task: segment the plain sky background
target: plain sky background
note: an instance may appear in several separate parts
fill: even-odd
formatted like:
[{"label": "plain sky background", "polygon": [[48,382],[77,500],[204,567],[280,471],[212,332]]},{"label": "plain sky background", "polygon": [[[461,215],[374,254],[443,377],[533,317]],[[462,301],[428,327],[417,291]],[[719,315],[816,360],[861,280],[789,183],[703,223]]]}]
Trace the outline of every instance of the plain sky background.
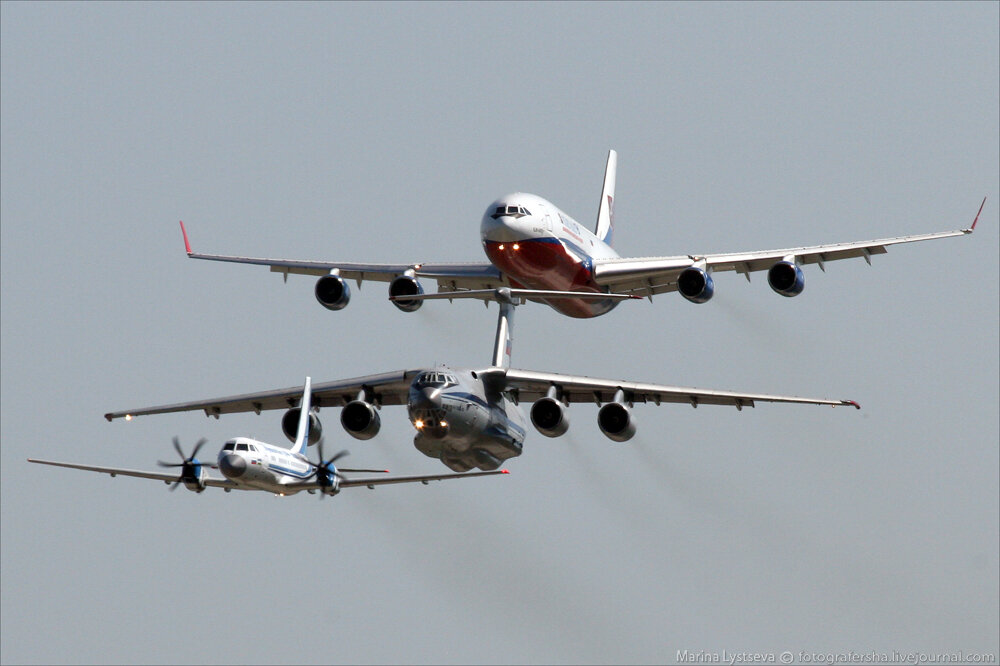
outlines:
[{"label": "plain sky background", "polygon": [[[999,4],[979,3],[502,4],[2,3],[2,171],[2,540],[2,662],[140,663],[671,662],[681,650],[998,652],[998,454]],[[106,423],[105,411],[274,388],[444,362],[477,368],[490,362],[496,311],[477,302],[429,303],[412,315],[394,309],[380,283],[366,283],[345,310],[331,314],[314,302],[312,278],[185,258],[177,220],[184,219],[196,251],[290,258],[397,262],[482,260],[478,220],[494,198],[519,189],[544,196],[585,224],[593,224],[608,148],[619,150],[616,243],[622,255],[663,255],[765,249],[949,230],[969,226],[983,196],[989,197],[974,235],[892,248],[887,255],[806,268],[806,290],[794,300],[771,293],[764,278],[720,274],[712,302],[696,306],[673,294],[625,305],[595,320],[571,320],[537,304],[518,309],[512,361],[516,367],[721,389],[857,399],[863,410],[761,404],[755,409],[636,406],[639,435],[624,445],[601,436],[594,405],[573,405],[569,434],[552,440],[532,431],[506,477],[344,492],[335,498],[168,490],[158,483],[27,465],[27,456],[145,469],[205,435],[211,457],[227,436],[248,435],[283,444],[276,412],[211,420],[195,412]],[[350,464],[410,473],[446,471],[415,449],[403,409],[389,407],[379,437],[362,443],[343,434],[336,409],[324,412],[329,451],[350,448]]]}]

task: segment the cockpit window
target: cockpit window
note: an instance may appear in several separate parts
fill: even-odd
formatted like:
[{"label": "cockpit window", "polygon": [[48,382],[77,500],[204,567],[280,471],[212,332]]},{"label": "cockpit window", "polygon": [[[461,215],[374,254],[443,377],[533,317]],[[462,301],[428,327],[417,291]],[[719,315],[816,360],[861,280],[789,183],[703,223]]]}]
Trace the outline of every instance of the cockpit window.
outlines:
[{"label": "cockpit window", "polygon": [[233,451],[235,446],[235,442],[226,442],[223,448],[223,451]]},{"label": "cockpit window", "polygon": [[244,443],[240,443],[236,445],[236,451],[248,451],[248,445]]},{"label": "cockpit window", "polygon": [[426,386],[445,388],[457,384],[455,376],[449,373],[441,372],[426,372],[417,377],[415,384],[419,389]]},{"label": "cockpit window", "polygon": [[517,218],[530,215],[530,212],[522,206],[512,205],[507,205],[505,206],[497,206],[492,216],[493,220],[503,216],[511,216]]}]

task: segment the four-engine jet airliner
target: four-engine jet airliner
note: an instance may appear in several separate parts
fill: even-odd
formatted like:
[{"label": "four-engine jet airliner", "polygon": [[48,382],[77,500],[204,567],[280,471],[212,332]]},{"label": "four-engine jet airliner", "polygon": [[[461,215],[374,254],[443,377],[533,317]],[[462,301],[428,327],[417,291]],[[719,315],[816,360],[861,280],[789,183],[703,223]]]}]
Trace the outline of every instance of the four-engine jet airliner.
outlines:
[{"label": "four-engine jet airliner", "polygon": [[[200,493],[207,487],[220,487],[226,490],[261,490],[284,496],[304,491],[311,494],[319,491],[321,496],[338,494],[343,488],[417,482],[426,484],[430,481],[508,473],[504,470],[474,473],[350,479],[344,477],[341,472],[381,472],[386,470],[338,469],[334,463],[348,453],[343,451],[329,459],[323,459],[321,433],[311,428],[316,419],[310,405],[312,398],[311,379],[307,377],[304,388],[297,390],[301,396],[300,408],[293,415],[297,420],[296,436],[291,450],[248,438],[237,437],[226,442],[218,454],[217,465],[202,464],[196,456],[206,440],[202,439],[195,446],[190,456],[185,456],[175,436],[174,447],[183,461],[179,463],[159,462],[160,466],[181,468],[179,473],[162,473],[33,459],[28,462],[106,473],[112,476],[122,475],[159,480],[171,485],[171,491],[181,483],[189,490]],[[309,444],[318,444],[319,463],[311,463],[304,454]],[[226,478],[212,478],[204,469],[208,466],[217,467]]]},{"label": "four-engine jet airliner", "polygon": [[388,264],[275,259],[193,253],[182,221],[181,225],[187,254],[191,258],[264,265],[286,277],[290,273],[321,276],[315,286],[315,297],[326,309],[341,310],[351,300],[348,280],[389,282],[389,297],[397,308],[409,312],[417,310],[426,298],[420,279],[436,280],[439,294],[448,294],[448,298],[492,299],[495,288],[507,287],[516,299],[544,302],[563,314],[581,319],[607,313],[621,300],[677,291],[688,301],[705,304],[714,294],[713,272],[730,271],[744,274],[749,282],[752,272],[767,271],[768,284],[775,292],[790,298],[803,292],[804,284],[803,265],[816,264],[825,271],[825,262],[861,256],[870,263],[871,255],[885,253],[890,245],[969,234],[974,230],[979,213],[968,229],[865,241],[761,251],[634,258],[622,257],[612,248],[617,155],[612,149],[608,158],[595,229],[593,233],[553,204],[539,196],[517,192],[494,200],[481,219],[480,236],[488,262]]},{"label": "four-engine jet airliner", "polygon": [[833,400],[709,390],[514,369],[510,367],[511,337],[515,297],[502,287],[493,296],[501,303],[491,367],[480,369],[451,368],[447,366],[406,370],[316,384],[311,387],[311,400],[298,401],[300,388],[291,388],[106,413],[106,420],[152,414],[202,410],[208,417],[231,413],[283,409],[288,410],[282,419],[282,429],[291,440],[295,435],[294,424],[300,423],[301,414],[309,412],[311,430],[320,436],[319,407],[342,406],[341,425],[355,438],[365,440],[374,437],[381,427],[380,408],[386,405],[406,405],[412,426],[417,430],[413,445],[427,456],[439,459],[452,470],[463,472],[473,468],[492,471],[507,459],[521,454],[527,424],[517,404],[531,400],[530,420],[541,434],[557,438],[568,430],[567,408],[570,403],[595,402],[599,408],[597,418],[599,428],[608,438],[621,443],[635,435],[636,427],[630,410],[635,403],[684,403],[692,405],[730,405],[740,409],[754,406],[757,401],[861,407],[852,400]]}]

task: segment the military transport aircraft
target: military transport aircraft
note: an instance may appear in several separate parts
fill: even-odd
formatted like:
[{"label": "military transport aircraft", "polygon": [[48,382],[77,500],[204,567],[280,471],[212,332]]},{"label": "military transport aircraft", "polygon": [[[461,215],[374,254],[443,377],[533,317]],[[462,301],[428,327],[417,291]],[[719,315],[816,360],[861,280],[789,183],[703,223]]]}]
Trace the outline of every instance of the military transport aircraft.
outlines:
[{"label": "military transport aircraft", "polygon": [[[171,491],[182,483],[189,490],[200,493],[207,487],[220,487],[226,490],[261,490],[283,496],[305,491],[312,494],[319,490],[321,496],[338,494],[342,488],[401,483],[420,482],[426,484],[430,481],[498,474],[507,474],[506,470],[459,474],[345,479],[341,472],[383,472],[387,470],[338,469],[334,463],[348,453],[344,450],[327,460],[323,457],[321,433],[318,428],[313,428],[316,419],[310,405],[312,398],[311,379],[307,377],[304,388],[297,390],[302,395],[299,408],[290,412],[291,417],[298,422],[293,448],[287,449],[244,437],[237,437],[226,442],[218,454],[217,465],[202,464],[196,456],[206,440],[202,439],[195,446],[190,456],[185,456],[175,436],[174,447],[183,461],[179,463],[158,463],[163,467],[180,467],[180,473],[161,473],[32,459],[28,462],[106,473],[112,476],[122,475],[159,480],[171,485]],[[305,456],[307,445],[318,444],[319,463],[311,463]],[[217,467],[225,477],[221,479],[208,476],[205,466]]]},{"label": "military transport aircraft", "polygon": [[447,366],[406,370],[315,384],[311,388],[311,400],[299,404],[300,388],[291,388],[106,413],[106,420],[144,415],[198,410],[217,418],[222,414],[279,409],[288,410],[282,418],[282,430],[292,440],[303,410],[310,412],[312,430],[318,434],[322,428],[317,414],[319,407],[342,406],[341,426],[356,439],[367,440],[378,434],[381,423],[379,411],[385,405],[406,405],[410,421],[416,430],[414,446],[429,457],[437,458],[454,471],[464,472],[470,469],[494,470],[506,459],[520,455],[527,422],[517,406],[520,401],[532,401],[529,418],[539,433],[557,438],[568,430],[568,404],[594,401],[598,407],[598,428],[612,441],[625,442],[635,434],[636,427],[630,411],[635,403],[684,403],[692,405],[730,405],[740,409],[754,406],[757,401],[860,407],[856,402],[698,389],[514,369],[509,367],[515,297],[502,287],[493,296],[501,303],[491,367],[480,369],[451,368]]},{"label": "military transport aircraft", "polygon": [[617,156],[613,149],[609,154],[594,233],[548,201],[534,194],[514,193],[497,199],[487,208],[480,225],[481,243],[490,262],[389,264],[275,259],[193,253],[182,221],[181,226],[187,253],[190,258],[263,265],[286,276],[290,273],[316,275],[315,298],[329,310],[342,310],[350,300],[348,280],[388,282],[390,299],[398,309],[412,313],[427,299],[420,278],[437,281],[438,292],[455,297],[492,300],[495,288],[508,287],[517,299],[543,302],[565,315],[584,319],[607,313],[621,300],[677,291],[690,302],[705,303],[714,295],[713,273],[725,270],[744,274],[749,282],[751,273],[766,270],[769,285],[777,293],[790,298],[803,292],[804,285],[803,264],[817,264],[825,271],[825,262],[861,256],[870,263],[871,255],[885,253],[890,245],[969,234],[974,230],[979,213],[968,229],[865,241],[761,251],[634,258],[621,257],[612,247]]}]

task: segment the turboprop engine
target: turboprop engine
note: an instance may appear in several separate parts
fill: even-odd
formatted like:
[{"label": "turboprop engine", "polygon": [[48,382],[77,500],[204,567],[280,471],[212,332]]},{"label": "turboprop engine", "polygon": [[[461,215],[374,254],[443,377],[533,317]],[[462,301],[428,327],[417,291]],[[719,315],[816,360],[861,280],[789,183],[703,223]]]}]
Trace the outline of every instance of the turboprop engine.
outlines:
[{"label": "turboprop engine", "polygon": [[616,442],[623,442],[632,438],[636,431],[635,421],[631,418],[629,407],[619,402],[612,402],[604,405],[598,412],[598,425],[604,435]]},{"label": "turboprop engine", "polygon": [[[297,407],[288,410],[281,419],[281,427],[284,434],[291,442],[295,442],[301,413],[301,409]],[[322,437],[322,426],[316,410],[310,410],[309,421],[309,426],[308,445],[312,446],[318,442]]]},{"label": "turboprop engine", "polygon": [[345,430],[352,436],[360,440],[367,440],[377,435],[380,429],[380,416],[374,405],[363,400],[354,400],[346,405],[341,412],[341,423]]}]

